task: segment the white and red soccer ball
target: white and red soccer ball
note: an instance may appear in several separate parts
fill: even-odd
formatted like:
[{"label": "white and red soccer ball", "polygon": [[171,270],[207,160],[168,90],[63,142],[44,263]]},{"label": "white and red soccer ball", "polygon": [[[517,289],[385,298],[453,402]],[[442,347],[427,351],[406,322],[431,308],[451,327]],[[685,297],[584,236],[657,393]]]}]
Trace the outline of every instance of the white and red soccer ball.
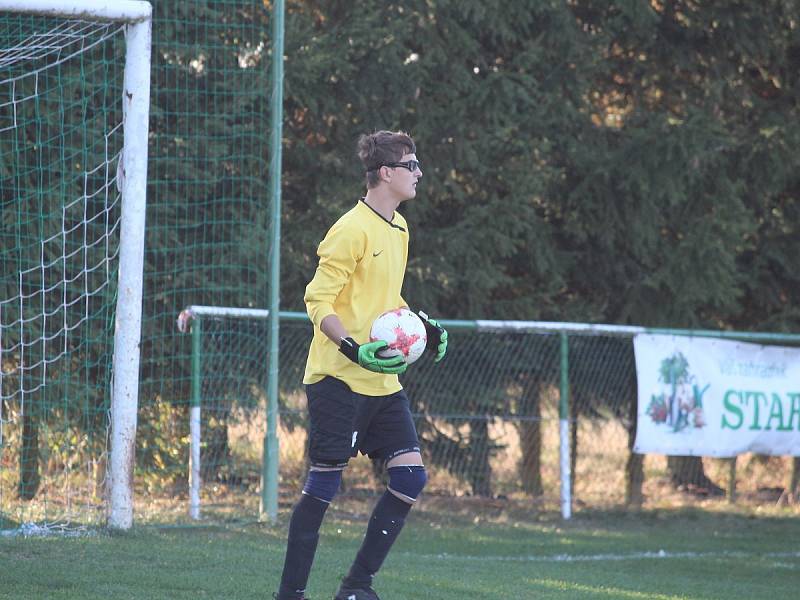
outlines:
[{"label": "white and red soccer ball", "polygon": [[393,356],[402,356],[406,364],[411,364],[419,358],[426,348],[427,338],[425,327],[421,319],[407,308],[398,308],[385,312],[375,319],[372,325],[370,335],[370,341],[387,341],[389,347],[379,352],[378,356],[385,358]]}]

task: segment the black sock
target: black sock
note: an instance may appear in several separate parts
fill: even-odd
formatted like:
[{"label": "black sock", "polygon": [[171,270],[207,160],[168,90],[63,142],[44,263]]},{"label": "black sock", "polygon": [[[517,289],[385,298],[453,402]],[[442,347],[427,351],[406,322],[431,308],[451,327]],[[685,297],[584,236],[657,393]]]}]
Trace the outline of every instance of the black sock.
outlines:
[{"label": "black sock", "polygon": [[285,562],[278,597],[298,598],[302,596],[305,590],[314,558],[319,538],[319,530],[329,504],[311,496],[303,494],[295,507],[290,521]]},{"label": "black sock", "polygon": [[370,586],[374,575],[380,568],[403,527],[406,518],[412,506],[386,491],[374,508],[363,543],[349,572],[344,581],[345,586],[357,589],[364,589]]}]

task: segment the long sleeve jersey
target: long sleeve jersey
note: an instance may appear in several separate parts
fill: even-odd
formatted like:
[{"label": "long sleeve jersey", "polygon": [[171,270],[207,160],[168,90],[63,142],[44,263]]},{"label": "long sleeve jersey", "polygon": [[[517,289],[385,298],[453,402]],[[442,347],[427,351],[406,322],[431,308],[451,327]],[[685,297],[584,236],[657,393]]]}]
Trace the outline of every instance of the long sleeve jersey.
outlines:
[{"label": "long sleeve jersey", "polygon": [[336,314],[353,339],[360,344],[368,342],[372,323],[382,312],[406,305],[401,292],[407,261],[409,236],[406,221],[397,211],[389,222],[361,200],[332,226],[318,247],[319,263],[313,278],[306,288],[304,299],[308,313],[314,325],[314,331],[305,370],[304,383],[314,383],[327,376],[332,376],[345,382],[354,392],[374,396],[387,395],[403,389],[396,375],[373,373],[352,362],[338,351],[339,346],[328,338],[320,329],[321,320],[332,314]]}]

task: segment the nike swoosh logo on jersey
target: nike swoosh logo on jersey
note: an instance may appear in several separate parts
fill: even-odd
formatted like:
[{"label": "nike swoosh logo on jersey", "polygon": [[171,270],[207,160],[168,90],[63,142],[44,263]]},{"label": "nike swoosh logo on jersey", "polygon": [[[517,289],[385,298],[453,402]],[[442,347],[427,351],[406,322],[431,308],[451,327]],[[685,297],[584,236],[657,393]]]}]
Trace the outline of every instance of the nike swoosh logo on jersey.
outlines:
[{"label": "nike swoosh logo on jersey", "polygon": [[384,251],[382,250],[381,250],[377,252],[373,252],[373,257],[377,257],[379,255]]}]

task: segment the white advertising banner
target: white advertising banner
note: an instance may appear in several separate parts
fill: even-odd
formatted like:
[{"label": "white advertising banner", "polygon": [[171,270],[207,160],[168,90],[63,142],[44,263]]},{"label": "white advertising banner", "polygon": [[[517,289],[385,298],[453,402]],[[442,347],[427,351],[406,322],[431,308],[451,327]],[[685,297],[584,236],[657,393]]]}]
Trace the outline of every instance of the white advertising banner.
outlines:
[{"label": "white advertising banner", "polygon": [[747,452],[774,455],[800,456],[800,349],[762,345],[709,338],[641,334],[634,337],[634,346],[638,387],[637,432],[634,450],[639,453],[720,457],[731,457]]}]

